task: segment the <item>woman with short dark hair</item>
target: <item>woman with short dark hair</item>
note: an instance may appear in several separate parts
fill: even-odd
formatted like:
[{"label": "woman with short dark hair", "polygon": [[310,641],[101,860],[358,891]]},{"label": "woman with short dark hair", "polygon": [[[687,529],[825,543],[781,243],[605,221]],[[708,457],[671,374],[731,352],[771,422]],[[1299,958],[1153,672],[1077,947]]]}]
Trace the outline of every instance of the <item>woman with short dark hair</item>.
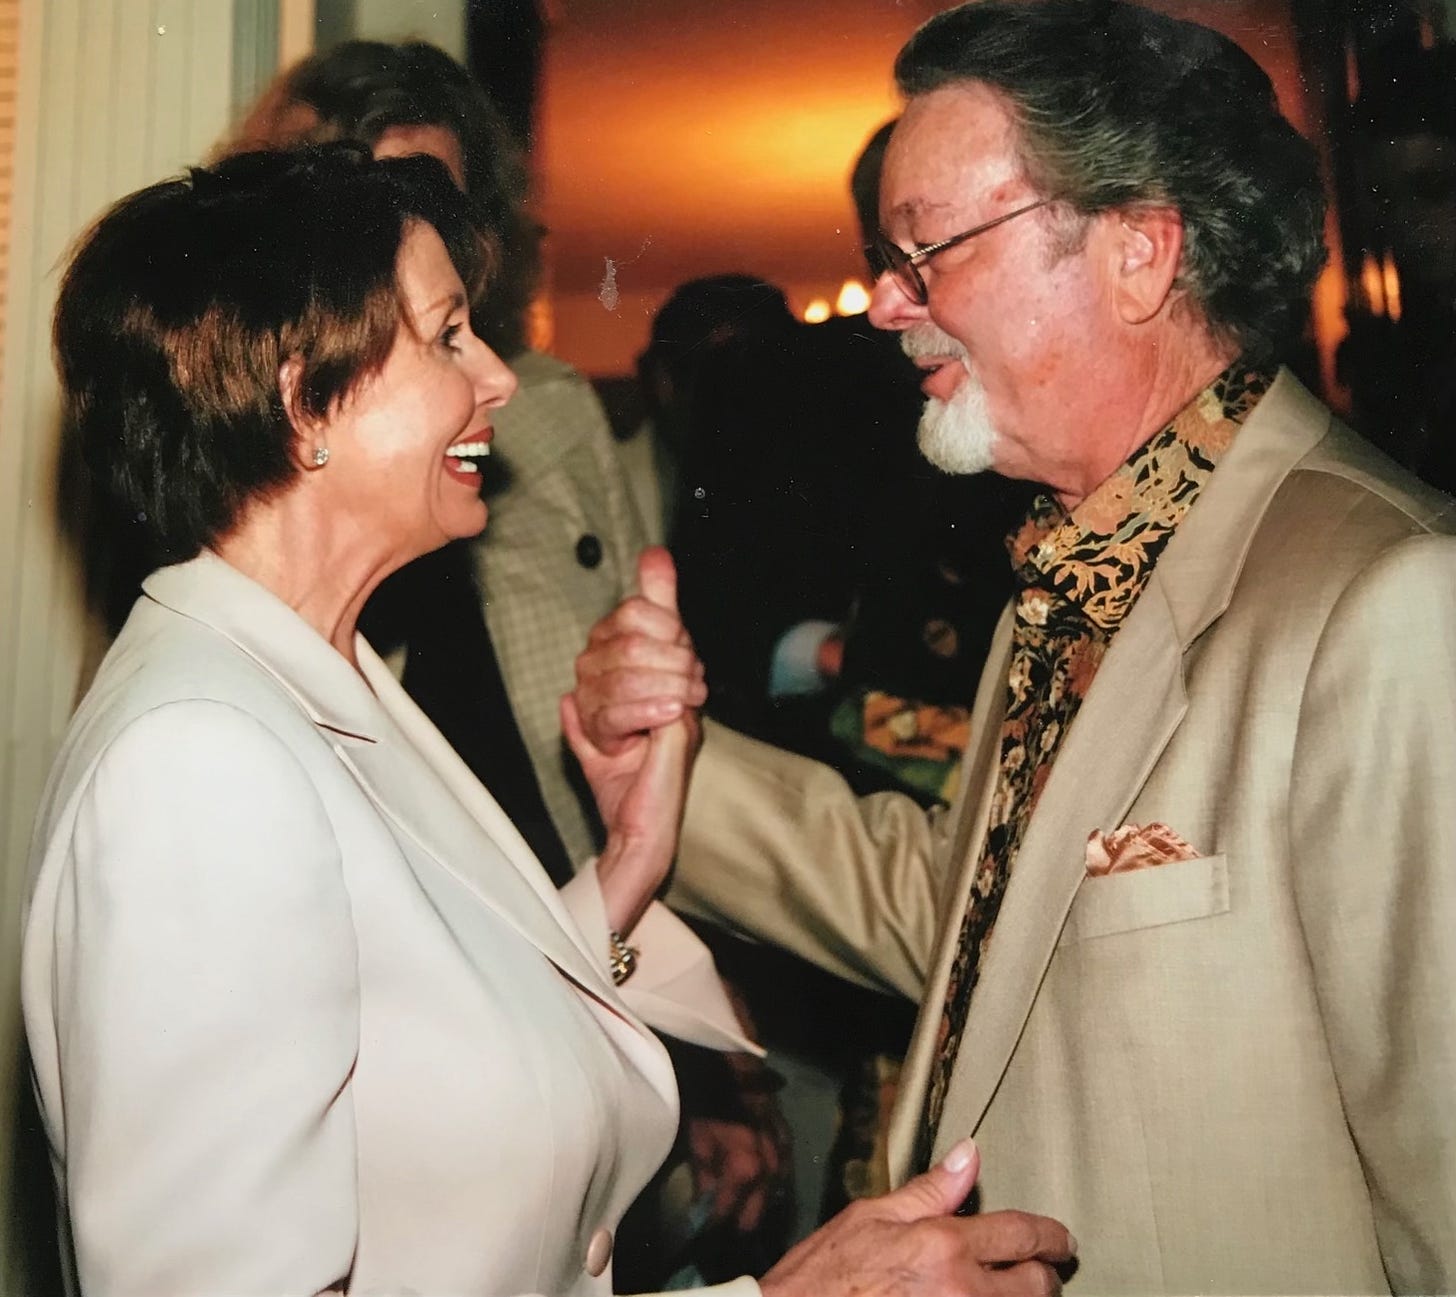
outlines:
[{"label": "woman with short dark hair", "polygon": [[[516,372],[521,387],[497,425],[496,456],[484,483],[494,520],[490,542],[447,547],[385,585],[364,619],[370,639],[387,651],[405,647],[405,687],[477,773],[507,805],[537,854],[558,879],[566,878],[598,845],[594,810],[562,747],[556,700],[574,684],[573,661],[592,624],[632,591],[637,555],[649,542],[633,503],[605,413],[590,384],[562,360],[528,346],[530,303],[538,281],[541,230],[529,205],[527,171],[520,147],[501,114],[467,69],[432,44],[350,40],[312,54],[279,73],[236,129],[225,150],[291,148],[341,139],[363,143],[378,157],[425,153],[444,161],[480,221],[496,232],[502,253],[490,291],[472,307],[472,326]],[[469,658],[470,677],[456,676],[462,657]]]},{"label": "woman with short dark hair", "polygon": [[243,156],[124,198],[85,237],[65,276],[55,323],[56,352],[80,447],[100,484],[146,523],[163,557],[74,720],[41,810],[24,958],[26,1023],[80,1291],[162,1294],[412,1290],[428,1293],[571,1292],[603,1287],[611,1229],[672,1142],[677,1110],[671,1065],[628,1003],[690,1038],[742,1047],[702,949],[664,912],[638,923],[671,858],[690,736],[685,721],[634,770],[577,745],[610,833],[602,857],[558,895],[508,822],[353,629],[369,590],[409,559],[484,525],[478,466],[515,377],[470,330],[469,304],[491,259],[445,169],[428,157],[375,162],[357,145]]}]

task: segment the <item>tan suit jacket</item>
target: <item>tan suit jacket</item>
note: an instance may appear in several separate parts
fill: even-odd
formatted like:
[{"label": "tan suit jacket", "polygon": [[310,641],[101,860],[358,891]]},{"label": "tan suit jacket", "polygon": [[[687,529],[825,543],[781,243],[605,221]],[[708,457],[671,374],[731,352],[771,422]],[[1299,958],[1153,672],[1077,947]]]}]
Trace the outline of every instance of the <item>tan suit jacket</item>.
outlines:
[{"label": "tan suit jacket", "polygon": [[[593,869],[558,895],[503,814],[361,640],[358,649],[367,684],[291,610],[213,555],[155,573],[73,722],[40,812],[23,960],[23,1003],[36,1080],[60,1190],[72,1291],[145,1297],[313,1293],[328,1288],[441,1297],[609,1293],[611,1232],[672,1141],[678,1104],[670,1063],[643,1021],[721,1047],[743,1047],[703,949],[658,906],[637,930],[642,967],[620,994],[608,975],[605,913]],[[758,1291],[747,1279],[724,1289],[743,1296]]]},{"label": "tan suit jacket", "polygon": [[[1448,1292],[1456,1285],[1456,627],[1456,521],[1452,501],[1421,486],[1340,426],[1284,373],[1240,432],[1116,637],[1058,757],[1017,858],[958,1053],[936,1150],[971,1132],[984,1150],[983,1207],[1022,1207],[1062,1218],[1081,1242],[1081,1270],[1070,1292],[1214,1294]],[[717,730],[695,772],[675,897],[681,905],[790,946],[840,972],[923,1000],[890,1131],[891,1176],[904,1179],[923,1102],[951,957],[986,822],[1008,662],[1009,622],[1003,619],[978,696],[965,790],[953,814],[929,821],[893,795],[855,801],[828,771]],[[1088,833],[1161,820],[1195,846],[1201,858],[1094,879],[1084,872]]]},{"label": "tan suit jacket", "polygon": [[647,542],[603,408],[586,380],[563,362],[541,353],[527,352],[511,361],[522,386],[496,417],[496,443],[512,476],[508,488],[491,500],[489,525],[472,546],[486,619],[510,701],[552,821],[577,866],[595,851],[593,810],[583,785],[568,777],[569,761],[561,737],[558,707],[560,696],[574,687],[574,662],[593,624],[636,588],[636,558]]}]

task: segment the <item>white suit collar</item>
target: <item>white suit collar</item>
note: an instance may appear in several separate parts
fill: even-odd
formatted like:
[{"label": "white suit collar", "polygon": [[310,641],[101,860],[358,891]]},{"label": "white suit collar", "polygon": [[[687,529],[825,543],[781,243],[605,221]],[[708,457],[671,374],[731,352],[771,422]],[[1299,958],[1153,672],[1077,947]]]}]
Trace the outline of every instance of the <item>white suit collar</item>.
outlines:
[{"label": "white suit collar", "polygon": [[[292,694],[314,722],[347,736],[371,742],[380,741],[379,702],[361,676],[343,658],[302,616],[263,586],[252,580],[212,551],[205,550],[190,561],[156,570],[143,583],[143,594],[180,615],[204,623],[227,637],[272,674]],[[355,644],[368,649],[361,636]]]}]

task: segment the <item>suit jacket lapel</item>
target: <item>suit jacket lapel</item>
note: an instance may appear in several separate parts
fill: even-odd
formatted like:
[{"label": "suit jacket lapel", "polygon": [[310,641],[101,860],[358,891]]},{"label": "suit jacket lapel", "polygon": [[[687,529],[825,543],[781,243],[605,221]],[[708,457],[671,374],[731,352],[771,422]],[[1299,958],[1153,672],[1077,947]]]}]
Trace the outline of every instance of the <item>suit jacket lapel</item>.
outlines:
[{"label": "suit jacket lapel", "polygon": [[949,844],[948,880],[941,896],[941,932],[929,966],[921,1011],[902,1066],[898,1101],[892,1112],[886,1151],[892,1180],[898,1182],[907,1176],[937,1042],[940,1017],[959,929],[975,871],[963,865],[972,858],[971,847],[983,839],[995,784],[1000,730],[1006,706],[1006,678],[1011,647],[1012,613],[1008,604],[993,634],[971,718],[971,739]]},{"label": "suit jacket lapel", "polygon": [[[364,748],[354,743],[341,747],[341,754],[381,808],[450,875],[508,922],[584,989],[620,1014],[622,1007],[602,967],[591,956],[551,882],[510,820],[363,640],[358,649],[361,666],[385,713],[399,732],[395,740]],[[483,850],[479,840],[483,832],[495,850]]]},{"label": "suit jacket lapel", "polygon": [[562,974],[621,1021],[624,1030],[615,1037],[668,1105],[677,1104],[677,1085],[672,1066],[659,1043],[623,1004],[602,963],[593,958],[548,876],[498,804],[409,697],[365,641],[357,642],[358,661],[392,727],[376,745],[336,738],[335,749],[379,809],[429,857],[422,869],[412,857],[415,877],[466,954],[474,960],[498,940],[498,929],[483,920],[486,907],[549,959]]},{"label": "suit jacket lapel", "polygon": [[969,1010],[957,1062],[947,1094],[936,1151],[976,1128],[1010,1058],[1084,872],[1087,833],[1118,826],[1186,711],[1181,649],[1166,600],[1151,581],[1109,648],[1093,687],[1066,736],[1020,848]]},{"label": "suit jacket lapel", "polygon": [[[1010,1059],[1085,871],[1086,835],[1120,826],[1187,709],[1182,657],[1189,644],[1228,606],[1255,528],[1280,482],[1327,430],[1330,416],[1287,372],[1282,372],[1246,423],[1159,561],[1143,593],[1115,637],[1081,710],[1069,729],[1021,846],[971,1003],[944,1109],[935,1155],[978,1126]],[[997,748],[983,732],[977,809],[955,841],[955,883],[948,889],[940,943],[923,1010],[907,1060],[890,1139],[891,1173],[897,1183],[913,1168],[909,1167],[954,947],[984,837],[987,807],[997,774]],[[978,697],[978,715],[987,689],[1004,696],[1009,633],[1005,620]]]},{"label": "suit jacket lapel", "polygon": [[624,1030],[615,1037],[665,1102],[675,1107],[679,1096],[673,1067],[658,1040],[625,1006],[601,961],[593,957],[552,882],[504,811],[410,698],[362,637],[356,648],[361,668],[398,735],[372,746],[341,740],[335,748],[383,813],[416,842],[436,869],[416,869],[416,878],[463,949],[472,959],[497,937],[491,926],[482,922],[481,906],[487,907],[547,957],[579,989],[621,1020]]}]

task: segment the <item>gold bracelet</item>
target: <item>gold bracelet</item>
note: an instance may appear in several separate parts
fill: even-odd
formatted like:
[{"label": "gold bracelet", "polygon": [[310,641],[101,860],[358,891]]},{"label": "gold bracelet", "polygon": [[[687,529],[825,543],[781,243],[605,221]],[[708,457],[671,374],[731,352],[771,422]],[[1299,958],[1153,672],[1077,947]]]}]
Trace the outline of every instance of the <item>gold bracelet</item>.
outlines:
[{"label": "gold bracelet", "polygon": [[609,934],[610,957],[609,966],[614,985],[619,986],[626,982],[636,970],[640,951],[636,947],[629,945],[619,932],[610,929]]}]

